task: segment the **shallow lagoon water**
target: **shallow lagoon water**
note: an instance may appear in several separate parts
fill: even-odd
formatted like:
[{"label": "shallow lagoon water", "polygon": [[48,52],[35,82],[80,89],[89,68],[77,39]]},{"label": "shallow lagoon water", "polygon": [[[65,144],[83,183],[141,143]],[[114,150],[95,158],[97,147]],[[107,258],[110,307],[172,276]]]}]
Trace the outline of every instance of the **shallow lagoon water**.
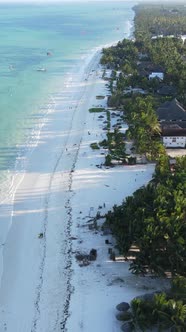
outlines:
[{"label": "shallow lagoon water", "polygon": [[[74,3],[70,2],[52,5],[28,5],[23,4],[15,5],[0,5],[0,171],[1,201],[10,189],[10,182],[7,181],[9,170],[24,168],[23,155],[37,143],[37,136],[46,115],[55,104],[55,96],[62,92],[69,79],[83,64],[86,58],[95,48],[129,36],[131,29],[131,23],[134,15],[131,3],[121,2],[104,2]],[[41,68],[47,71],[37,71]]]}]

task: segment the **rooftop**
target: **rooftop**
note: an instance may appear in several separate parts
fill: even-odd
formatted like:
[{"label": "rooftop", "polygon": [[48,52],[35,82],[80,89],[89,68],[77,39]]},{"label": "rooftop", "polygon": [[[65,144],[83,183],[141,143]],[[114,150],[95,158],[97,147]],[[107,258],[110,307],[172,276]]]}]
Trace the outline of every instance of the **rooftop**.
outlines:
[{"label": "rooftop", "polygon": [[173,86],[164,85],[158,89],[157,92],[158,94],[166,96],[171,96],[176,94],[176,88]]},{"label": "rooftop", "polygon": [[167,101],[160,106],[156,111],[159,121],[163,120],[170,121],[177,121],[181,120],[182,121],[186,121],[186,111],[183,107],[177,100],[175,97],[172,101]]},{"label": "rooftop", "polygon": [[149,79],[157,78],[161,80],[163,80],[164,76],[163,72],[153,72],[149,75]]},{"label": "rooftop", "polygon": [[148,74],[152,73],[153,72],[160,72],[164,73],[165,70],[164,69],[161,65],[154,64],[150,61],[140,61],[142,62],[138,63],[138,70],[141,71],[139,70],[144,70],[148,72]]},{"label": "rooftop", "polygon": [[162,136],[167,136],[171,137],[174,136],[181,137],[185,137],[186,135],[186,129],[178,128],[168,128],[164,129],[163,127],[162,132]]}]

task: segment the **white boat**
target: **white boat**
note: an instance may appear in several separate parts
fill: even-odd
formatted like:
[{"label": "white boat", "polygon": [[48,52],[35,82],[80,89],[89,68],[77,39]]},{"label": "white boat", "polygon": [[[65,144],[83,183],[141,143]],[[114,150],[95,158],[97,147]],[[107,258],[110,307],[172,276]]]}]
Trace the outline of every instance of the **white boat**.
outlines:
[{"label": "white boat", "polygon": [[38,68],[37,71],[45,72],[46,70],[46,68]]}]

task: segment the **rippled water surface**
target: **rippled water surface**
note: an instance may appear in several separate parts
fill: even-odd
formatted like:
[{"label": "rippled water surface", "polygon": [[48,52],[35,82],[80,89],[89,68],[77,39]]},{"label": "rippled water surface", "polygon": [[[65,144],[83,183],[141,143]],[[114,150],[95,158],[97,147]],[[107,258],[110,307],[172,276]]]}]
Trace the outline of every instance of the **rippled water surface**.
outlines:
[{"label": "rippled water surface", "polygon": [[112,2],[69,3],[50,5],[0,5],[0,177],[1,187],[9,169],[15,168],[15,160],[27,147],[28,143],[33,135],[33,129],[42,118],[49,108],[53,107],[54,96],[62,91],[64,82],[68,79],[68,75],[83,63],[85,56],[94,48],[129,36],[133,17],[132,5],[130,2]]}]

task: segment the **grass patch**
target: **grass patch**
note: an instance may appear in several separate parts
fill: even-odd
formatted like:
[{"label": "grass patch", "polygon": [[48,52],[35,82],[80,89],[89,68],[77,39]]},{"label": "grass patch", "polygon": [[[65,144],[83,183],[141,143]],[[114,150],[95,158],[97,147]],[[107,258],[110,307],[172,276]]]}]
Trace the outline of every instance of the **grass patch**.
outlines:
[{"label": "grass patch", "polygon": [[98,107],[96,108],[90,108],[89,111],[91,113],[97,113],[105,111],[105,108]]},{"label": "grass patch", "polygon": [[105,139],[99,142],[99,146],[103,147],[104,148],[108,148],[108,141]]},{"label": "grass patch", "polygon": [[98,144],[99,143],[93,142],[95,143],[91,143],[90,146],[93,150],[96,150],[100,149],[100,148]]},{"label": "grass patch", "polygon": [[100,99],[98,100],[103,99],[105,98],[105,96],[99,95],[95,97],[97,98],[95,99]]},{"label": "grass patch", "polygon": [[110,111],[107,110],[107,130],[110,131],[111,126],[111,122]]}]

